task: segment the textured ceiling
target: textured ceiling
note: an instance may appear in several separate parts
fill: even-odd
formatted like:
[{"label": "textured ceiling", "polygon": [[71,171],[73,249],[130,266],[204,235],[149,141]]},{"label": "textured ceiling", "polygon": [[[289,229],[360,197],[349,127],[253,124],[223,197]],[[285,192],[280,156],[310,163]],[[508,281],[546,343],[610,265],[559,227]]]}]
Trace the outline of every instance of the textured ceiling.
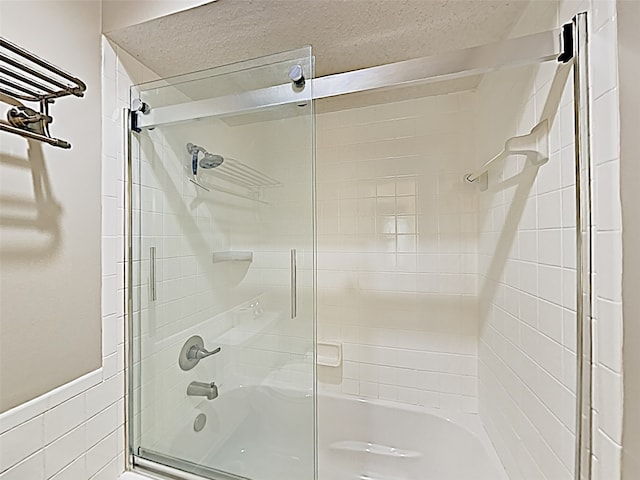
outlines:
[{"label": "textured ceiling", "polygon": [[506,37],[526,6],[527,0],[220,0],[196,8],[110,33],[109,37],[162,77],[200,70],[312,44],[316,61],[316,77],[449,51],[499,40]]}]

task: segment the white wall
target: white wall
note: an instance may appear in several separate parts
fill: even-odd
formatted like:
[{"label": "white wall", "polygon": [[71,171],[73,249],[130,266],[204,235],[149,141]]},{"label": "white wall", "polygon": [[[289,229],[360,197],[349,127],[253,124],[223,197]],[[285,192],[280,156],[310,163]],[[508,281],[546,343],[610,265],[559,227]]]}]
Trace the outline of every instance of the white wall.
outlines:
[{"label": "white wall", "polygon": [[340,391],[347,394],[470,412],[476,412],[476,344],[477,328],[476,305],[476,189],[462,180],[472,169],[472,93],[465,92],[342,110],[319,115],[317,120],[318,278],[318,341],[338,341],[344,345],[344,363],[341,368],[319,367],[320,390]]},{"label": "white wall", "polygon": [[134,25],[176,13],[208,3],[218,0],[145,0],[141,1],[119,0],[103,0],[102,15],[102,31],[108,33]]},{"label": "white wall", "polygon": [[[96,107],[102,114],[102,134],[99,130],[87,140],[98,146],[102,135],[102,306],[102,349],[101,368],[57,388],[0,415],[0,479],[5,480],[41,480],[50,479],[83,480],[88,479],[115,480],[125,468],[124,405],[124,269],[123,261],[124,163],[121,149],[122,139],[120,124],[121,108],[128,104],[128,89],[130,84],[150,79],[154,75],[121,51],[117,54],[107,41],[102,42],[102,108]],[[84,10],[75,4],[46,2],[68,18]],[[79,205],[90,203],[87,199],[101,188],[97,185],[80,200],[73,199]],[[74,132],[72,128],[65,136],[74,142]],[[95,21],[99,23],[100,11],[94,9]],[[85,1],[83,5],[86,9],[97,5]],[[85,269],[84,258],[82,263],[74,263],[80,269]],[[65,332],[65,345],[69,346],[69,334]],[[67,285],[58,280],[56,284],[66,289]],[[100,43],[99,30],[94,35]],[[99,239],[99,229],[93,235]],[[77,231],[83,231],[83,227],[77,227]]]},{"label": "white wall", "polygon": [[[88,85],[84,98],[69,97],[57,100],[51,107],[53,135],[69,141],[74,148],[65,150],[0,131],[0,260],[2,264],[0,279],[0,413],[100,367],[100,197],[94,193],[100,189],[100,5],[91,1],[73,8],[64,2],[31,2],[3,1],[0,7],[0,28],[3,36],[81,78]],[[67,335],[69,331],[75,332],[75,342],[70,346]],[[0,114],[4,119],[9,106],[1,103]],[[30,27],[26,28],[21,19],[29,18]]]},{"label": "white wall", "polygon": [[640,169],[638,165],[640,146],[638,134],[638,107],[640,103],[640,32],[640,4],[635,1],[617,1],[619,61],[620,105],[621,190],[623,206],[622,219],[624,227],[623,238],[624,261],[623,266],[623,282],[624,346],[623,350],[624,374],[624,399],[623,450],[622,473],[625,480],[640,478],[640,418],[637,406],[640,402],[640,351],[637,347],[640,340],[640,323],[637,318],[640,307],[638,293],[640,282],[639,269],[640,259],[637,247],[640,243],[640,228],[638,210],[638,193],[640,189]]}]

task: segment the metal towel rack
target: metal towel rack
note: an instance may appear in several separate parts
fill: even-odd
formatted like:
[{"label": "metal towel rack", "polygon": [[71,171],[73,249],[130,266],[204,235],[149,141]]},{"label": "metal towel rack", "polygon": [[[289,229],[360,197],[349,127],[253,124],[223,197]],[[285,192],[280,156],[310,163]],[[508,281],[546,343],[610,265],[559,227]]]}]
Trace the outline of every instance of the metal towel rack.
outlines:
[{"label": "metal towel rack", "polygon": [[[66,141],[51,137],[49,130],[49,124],[53,123],[53,119],[49,114],[49,105],[54,103],[55,99],[71,95],[81,98],[86,90],[86,85],[79,79],[0,36],[0,100],[12,106],[7,115],[7,120],[0,120],[0,130],[41,141],[57,147],[68,149],[72,146]],[[39,102],[39,111],[33,109],[23,105],[20,101]]]}]

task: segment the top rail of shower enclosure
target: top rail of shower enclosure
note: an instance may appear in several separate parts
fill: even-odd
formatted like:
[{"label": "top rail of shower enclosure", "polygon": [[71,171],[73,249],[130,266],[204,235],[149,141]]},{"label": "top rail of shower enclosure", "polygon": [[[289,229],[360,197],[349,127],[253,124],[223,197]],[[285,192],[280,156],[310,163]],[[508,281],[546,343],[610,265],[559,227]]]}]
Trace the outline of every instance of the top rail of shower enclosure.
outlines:
[{"label": "top rail of shower enclosure", "polygon": [[289,83],[246,92],[240,95],[235,94],[155,108],[151,105],[149,111],[136,113],[136,128],[146,128],[177,123],[200,118],[241,113],[287,104],[377,89],[432,83],[471,76],[506,68],[540,63],[556,59],[564,53],[566,48],[571,48],[563,41],[561,28],[457,51],[317,78],[307,82],[308,87],[303,89],[295,88]]}]

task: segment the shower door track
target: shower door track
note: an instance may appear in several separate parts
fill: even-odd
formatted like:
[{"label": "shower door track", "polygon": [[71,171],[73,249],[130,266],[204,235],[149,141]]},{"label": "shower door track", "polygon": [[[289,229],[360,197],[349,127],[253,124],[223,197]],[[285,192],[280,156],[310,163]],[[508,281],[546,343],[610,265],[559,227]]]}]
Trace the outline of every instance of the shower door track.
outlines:
[{"label": "shower door track", "polygon": [[150,471],[151,472],[181,477],[185,480],[200,480],[204,478],[215,478],[221,480],[250,480],[249,478],[231,474],[215,469],[155,452],[147,449],[140,448],[137,456],[135,456],[134,465]]},{"label": "shower door track", "polygon": [[392,87],[421,85],[457,79],[486,73],[506,68],[536,64],[556,59],[564,53],[561,28],[548,31],[451,52],[316,78],[306,82],[310,86],[298,91],[288,83],[238,94],[229,95],[156,108],[152,104],[148,113],[134,113],[136,128],[148,128],[214,116],[229,115],[288,104],[372,90],[381,90]]}]

